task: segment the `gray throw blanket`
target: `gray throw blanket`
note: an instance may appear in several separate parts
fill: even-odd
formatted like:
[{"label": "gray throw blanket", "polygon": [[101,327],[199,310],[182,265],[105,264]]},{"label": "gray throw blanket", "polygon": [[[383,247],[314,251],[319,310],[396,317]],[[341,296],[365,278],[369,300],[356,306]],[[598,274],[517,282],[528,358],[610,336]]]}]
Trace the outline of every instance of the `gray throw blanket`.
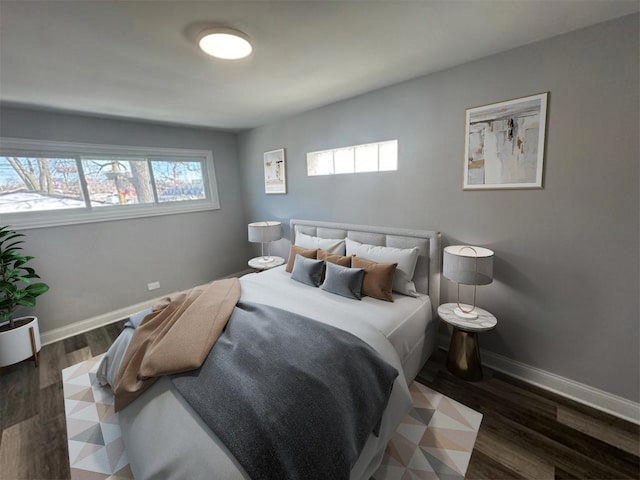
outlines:
[{"label": "gray throw blanket", "polygon": [[171,377],[173,384],[212,430],[222,441],[253,480],[269,479],[332,480],[347,479],[369,435],[375,433],[387,404],[397,372],[370,346],[350,333],[296,314],[260,304],[240,302],[236,307],[223,333],[218,339],[201,368]]}]

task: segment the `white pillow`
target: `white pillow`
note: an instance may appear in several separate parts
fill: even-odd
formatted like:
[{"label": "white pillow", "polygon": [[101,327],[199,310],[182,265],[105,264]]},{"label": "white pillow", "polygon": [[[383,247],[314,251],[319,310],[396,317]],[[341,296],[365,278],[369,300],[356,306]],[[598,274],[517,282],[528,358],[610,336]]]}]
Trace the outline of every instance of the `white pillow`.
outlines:
[{"label": "white pillow", "polygon": [[333,254],[344,256],[345,254],[345,239],[327,239],[308,235],[300,232],[296,232],[295,239],[295,245],[308,249],[316,249],[320,248]]},{"label": "white pillow", "polygon": [[393,290],[406,295],[413,296],[418,296],[414,282],[412,281],[419,253],[418,247],[414,247],[409,249],[403,249],[392,247],[368,245],[346,238],[346,256],[355,255],[362,258],[380,263],[398,263],[393,280]]}]

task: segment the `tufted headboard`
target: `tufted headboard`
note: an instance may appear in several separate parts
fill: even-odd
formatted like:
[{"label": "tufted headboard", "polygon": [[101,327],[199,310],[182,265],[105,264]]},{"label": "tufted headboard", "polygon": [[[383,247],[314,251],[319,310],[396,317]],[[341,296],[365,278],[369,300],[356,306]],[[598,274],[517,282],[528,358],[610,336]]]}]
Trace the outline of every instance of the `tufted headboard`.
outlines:
[{"label": "tufted headboard", "polygon": [[413,280],[419,293],[429,294],[434,313],[439,304],[441,264],[441,236],[439,232],[433,231],[371,226],[293,219],[290,221],[291,233],[291,244],[295,244],[295,234],[299,232],[323,238],[341,239],[346,238],[362,243],[400,248],[419,247],[419,255]]}]

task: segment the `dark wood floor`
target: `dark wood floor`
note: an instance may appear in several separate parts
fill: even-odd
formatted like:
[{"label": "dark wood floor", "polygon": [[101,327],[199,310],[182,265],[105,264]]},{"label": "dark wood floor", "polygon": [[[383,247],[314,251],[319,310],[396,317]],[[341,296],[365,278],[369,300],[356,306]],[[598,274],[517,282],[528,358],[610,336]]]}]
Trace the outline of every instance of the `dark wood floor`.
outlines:
[{"label": "dark wood floor", "polygon": [[461,381],[446,371],[446,352],[437,351],[420,373],[417,380],[435,390],[454,399],[484,414],[466,477],[480,479],[550,479],[609,479],[640,478],[640,430],[638,426],[498,372],[485,368],[483,381],[475,383]]},{"label": "dark wood floor", "polygon": [[33,361],[26,361],[0,370],[0,479],[66,479],[70,478],[61,370],[67,367],[105,352],[121,331],[124,320],[42,347],[40,354],[40,366],[35,369]]},{"label": "dark wood floor", "polygon": [[[437,351],[418,376],[420,382],[480,412],[484,415],[466,478],[491,479],[505,478],[512,479],[584,478],[597,479],[640,478],[639,443],[639,427],[499,373],[485,369],[485,379],[478,383],[467,383],[454,377],[445,370],[445,352]],[[69,479],[68,456],[61,373],[62,369],[106,351],[120,331],[124,322],[119,322],[43,347],[41,353],[41,364],[37,370],[29,360],[0,370],[0,479]]]}]

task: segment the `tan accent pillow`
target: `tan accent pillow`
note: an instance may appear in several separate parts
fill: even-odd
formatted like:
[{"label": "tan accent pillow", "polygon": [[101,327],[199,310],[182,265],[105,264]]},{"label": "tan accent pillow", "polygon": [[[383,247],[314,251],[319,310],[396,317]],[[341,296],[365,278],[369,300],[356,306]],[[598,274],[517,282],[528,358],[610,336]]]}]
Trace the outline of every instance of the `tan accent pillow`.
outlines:
[{"label": "tan accent pillow", "polygon": [[317,255],[318,249],[306,249],[298,246],[292,245],[290,249],[287,265],[285,269],[286,272],[291,273],[293,269],[293,267],[295,260],[296,254],[299,254],[305,258],[316,259]]},{"label": "tan accent pillow", "polygon": [[359,257],[353,255],[351,265],[352,268],[364,268],[365,272],[362,287],[362,294],[368,296],[390,302],[394,301],[392,295],[393,282],[394,276],[398,263],[379,263]]},{"label": "tan accent pillow", "polygon": [[331,263],[346,267],[351,267],[351,256],[344,256],[338,255],[322,249],[318,249],[317,254],[317,259],[320,260]]},{"label": "tan accent pillow", "polygon": [[[334,254],[328,251],[322,249],[318,249],[317,259],[326,261],[324,263],[331,263],[346,267],[351,267],[351,256],[345,256]],[[323,283],[325,278],[326,272],[326,264],[322,273],[322,281]]]}]

